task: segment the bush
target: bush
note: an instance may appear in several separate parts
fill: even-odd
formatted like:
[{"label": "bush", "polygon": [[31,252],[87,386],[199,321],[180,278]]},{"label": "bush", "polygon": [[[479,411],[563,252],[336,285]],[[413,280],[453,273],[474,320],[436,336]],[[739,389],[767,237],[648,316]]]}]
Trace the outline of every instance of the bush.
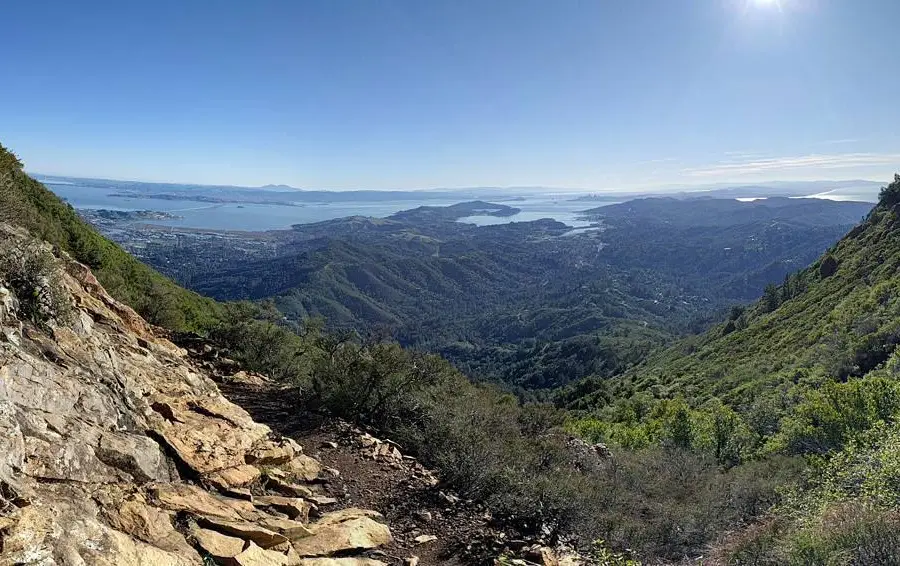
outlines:
[{"label": "bush", "polygon": [[767,447],[771,451],[784,451],[791,454],[823,454],[842,448],[846,442],[880,422],[890,421],[900,409],[900,383],[883,378],[868,377],[843,383],[829,382],[818,390],[807,391],[804,398],[782,422],[781,431],[770,440]]},{"label": "bush", "polygon": [[791,564],[796,566],[842,564],[850,566],[900,566],[900,515],[895,511],[886,511],[873,508],[865,502],[845,502],[830,506],[820,515],[817,522],[809,528],[799,531],[788,540],[785,554]]},{"label": "bush", "polygon": [[55,259],[51,252],[35,242],[29,241],[23,242],[14,237],[4,240],[0,239],[0,285],[6,283],[17,299],[19,316],[41,326],[45,326],[52,321],[67,323],[71,316],[72,308],[68,295],[62,285]]}]

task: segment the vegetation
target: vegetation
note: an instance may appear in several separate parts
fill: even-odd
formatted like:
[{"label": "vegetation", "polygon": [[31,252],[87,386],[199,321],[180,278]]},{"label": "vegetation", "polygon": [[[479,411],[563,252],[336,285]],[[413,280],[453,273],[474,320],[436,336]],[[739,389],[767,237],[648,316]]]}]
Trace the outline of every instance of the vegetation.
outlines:
[{"label": "vegetation", "polygon": [[[515,397],[490,385],[475,385],[442,358],[404,349],[395,344],[380,342],[363,343],[358,340],[325,335],[314,324],[288,340],[275,339],[272,358],[260,358],[255,348],[234,351],[231,355],[257,368],[273,372],[301,386],[300,407],[373,426],[441,473],[441,478],[467,498],[487,502],[495,516],[528,534],[547,528],[553,536],[574,535],[586,546],[599,538],[615,549],[632,548],[644,556],[674,557],[695,554],[730,526],[749,522],[777,501],[776,487],[796,475],[799,463],[791,458],[774,459],[730,470],[677,442],[615,453],[611,458],[598,455],[589,445],[571,438],[561,430],[568,415],[548,405],[521,405]],[[278,336],[281,327],[272,322],[234,318],[216,332],[222,344],[263,344]]]},{"label": "vegetation", "polygon": [[682,341],[615,379],[588,379],[558,396],[558,403],[582,411],[582,417],[569,423],[570,429],[591,439],[630,449],[654,446],[678,446],[737,470],[756,463],[802,457],[808,473],[759,521],[724,541],[719,551],[732,564],[894,564],[900,548],[896,534],[900,509],[897,466],[900,413],[900,326],[900,277],[900,211],[893,195],[900,193],[900,179],[898,175],[868,217],[812,266],[787,278],[781,287],[770,287],[759,302],[748,309],[734,309],[727,321],[702,336]]},{"label": "vegetation", "polygon": [[[878,207],[819,261],[770,289],[755,306],[731,309],[726,320],[702,336],[687,339],[631,368],[643,354],[619,353],[615,343],[631,335],[610,332],[568,351],[566,342],[531,343],[533,356],[563,360],[584,348],[604,358],[573,356],[599,375],[570,385],[556,396],[558,406],[524,403],[494,386],[474,384],[445,360],[387,342],[327,333],[321,320],[289,326],[273,304],[220,304],[180,289],[92,231],[72,210],[22,172],[19,160],[2,150],[1,218],[20,224],[91,265],[117,295],[169,327],[201,329],[247,366],[301,386],[297,410],[324,413],[373,426],[440,471],[442,478],[467,497],[487,502],[495,515],[521,531],[548,529],[556,536],[574,535],[602,561],[625,564],[637,557],[650,562],[713,554],[730,564],[896,564],[900,518],[900,350],[900,285],[899,177],[885,191]],[[4,267],[4,280],[20,280],[24,295],[42,273],[39,261],[21,270]],[[612,454],[590,444],[606,442]]]},{"label": "vegetation", "polygon": [[0,221],[19,225],[29,230],[33,236],[57,246],[91,268],[105,288],[114,296],[132,306],[150,322],[170,328],[189,330],[204,330],[214,325],[218,315],[216,303],[184,289],[137,260],[113,243],[99,234],[78,216],[74,209],[24,172],[22,162],[11,152],[0,144]]},{"label": "vegetation", "polygon": [[13,240],[7,233],[0,231],[0,286],[8,288],[12,293],[15,307],[20,318],[41,326],[45,326],[54,320],[61,323],[69,322],[72,310],[68,298],[61,285],[59,274],[54,270],[53,255],[38,242],[28,241],[23,245],[20,239]]},{"label": "vegetation", "polygon": [[550,220],[481,227],[455,222],[460,216],[490,209],[503,216],[516,210],[479,201],[446,207],[421,207],[383,219],[354,217],[296,227],[273,240],[279,251],[216,255],[204,264],[204,250],[166,241],[140,251],[142,257],[200,292],[223,300],[272,298],[279,309],[294,321],[321,315],[330,329],[392,338],[403,345],[441,354],[473,378],[500,383],[531,399],[544,399],[550,390],[590,375],[608,377],[621,373],[676,336],[706,328],[733,304],[757,299],[767,283],[780,281],[794,270],[813,261],[868,212],[868,204],[774,198],[749,204],[727,199],[643,199],[600,209],[592,213],[603,228],[571,235],[567,226]]}]

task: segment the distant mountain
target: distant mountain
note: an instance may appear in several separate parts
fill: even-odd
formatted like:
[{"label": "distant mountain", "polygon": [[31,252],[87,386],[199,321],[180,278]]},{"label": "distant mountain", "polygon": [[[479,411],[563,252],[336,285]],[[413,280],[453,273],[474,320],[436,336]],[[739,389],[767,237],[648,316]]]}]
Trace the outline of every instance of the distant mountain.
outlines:
[{"label": "distant mountain", "polygon": [[838,202],[821,199],[773,197],[746,202],[728,198],[713,198],[709,196],[690,199],[666,198],[644,198],[587,210],[582,214],[591,219],[618,222],[638,221],[660,223],[681,228],[692,227],[734,226],[758,222],[776,222],[794,225],[852,225],[857,223],[873,208],[869,202]]},{"label": "distant mountain", "polygon": [[299,191],[304,190],[298,188],[283,184],[269,184],[258,187],[263,190],[293,191]]}]

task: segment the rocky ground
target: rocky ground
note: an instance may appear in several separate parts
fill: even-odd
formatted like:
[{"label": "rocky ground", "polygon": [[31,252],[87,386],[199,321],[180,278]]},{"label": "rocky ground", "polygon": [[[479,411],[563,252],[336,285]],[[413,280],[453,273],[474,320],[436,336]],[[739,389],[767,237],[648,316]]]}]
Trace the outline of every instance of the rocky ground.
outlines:
[{"label": "rocky ground", "polygon": [[[0,565],[102,565],[179,566],[217,563],[238,566],[274,565],[373,566],[384,563],[365,554],[394,541],[384,517],[373,510],[335,506],[324,491],[320,475],[328,472],[297,443],[254,421],[247,412],[224,398],[206,372],[194,364],[185,351],[160,336],[130,309],[109,297],[86,267],[63,257],[23,285],[20,267],[30,265],[28,253],[49,253],[49,248],[33,246],[22,232],[0,225],[0,250],[7,280],[0,284]],[[51,305],[60,312],[41,312]]]},{"label": "rocky ground", "polygon": [[[173,566],[221,564],[231,566],[357,566],[491,563],[507,550],[521,565],[531,561],[548,566],[568,562],[536,541],[517,540],[493,521],[485,509],[446,490],[435,475],[391,443],[341,422],[321,422],[297,412],[290,393],[260,376],[247,374],[203,343],[175,345],[126,306],[109,297],[87,268],[62,255],[26,287],[3,279],[11,275],[0,271],[0,565],[80,566],[95,565]],[[25,234],[0,223],[0,249],[6,270],[24,264],[28,253],[50,253],[49,246],[34,247]]]},{"label": "rocky ground", "polygon": [[441,483],[437,475],[410,456],[402,454],[400,446],[388,440],[379,439],[370,432],[344,422],[324,419],[298,410],[297,392],[267,381],[264,377],[243,373],[231,377],[220,371],[218,353],[206,346],[206,350],[187,348],[220,382],[220,388],[227,397],[249,411],[257,421],[302,444],[310,455],[326,466],[321,485],[338,507],[363,507],[377,510],[385,517],[394,534],[392,542],[371,553],[390,563],[429,565],[495,564],[499,556],[508,556],[515,564],[572,564],[576,557],[567,549],[552,550],[540,539],[520,536],[507,525],[494,521],[488,509],[477,503],[463,499]]}]

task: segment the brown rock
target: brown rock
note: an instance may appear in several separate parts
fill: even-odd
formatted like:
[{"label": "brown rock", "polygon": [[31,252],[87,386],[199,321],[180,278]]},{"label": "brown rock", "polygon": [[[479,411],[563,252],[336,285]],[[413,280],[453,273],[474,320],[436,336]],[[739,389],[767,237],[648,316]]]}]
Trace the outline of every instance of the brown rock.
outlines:
[{"label": "brown rock", "polygon": [[151,487],[150,493],[158,500],[161,507],[174,511],[186,512],[196,516],[217,517],[232,520],[242,520],[256,517],[257,511],[251,502],[216,496],[196,486],[185,484],[164,484]]},{"label": "brown rock", "polygon": [[245,521],[231,521],[215,517],[203,517],[197,519],[198,524],[202,527],[255,543],[263,548],[269,548],[283,543],[288,542],[288,538],[281,534],[263,527],[257,524]]},{"label": "brown rock", "polygon": [[314,495],[310,497],[307,497],[308,500],[313,502],[317,506],[324,506],[333,505],[338,502],[336,498],[331,497],[327,496],[322,496]]},{"label": "brown rock", "polygon": [[251,542],[247,548],[239,554],[224,562],[232,566],[291,566],[299,564],[299,560],[276,550],[266,549],[262,548]]},{"label": "brown rock", "polygon": [[170,478],[165,456],[157,443],[149,437],[135,434],[104,432],[94,450],[98,458],[108,465],[113,466],[130,474],[139,482],[157,481],[162,482],[168,482]]},{"label": "brown rock", "polygon": [[205,478],[217,487],[223,489],[233,487],[242,487],[254,482],[260,477],[261,473],[257,467],[247,464],[243,464],[238,466],[217,471],[207,475]]},{"label": "brown rock", "polygon": [[223,490],[223,494],[231,498],[248,501],[252,502],[254,498],[253,494],[251,490],[247,488],[228,488]]},{"label": "brown rock", "polygon": [[243,551],[246,545],[245,541],[239,538],[228,536],[215,531],[195,526],[189,531],[201,549],[217,560],[222,561],[235,557]]},{"label": "brown rock", "polygon": [[121,503],[116,509],[107,511],[107,518],[111,526],[132,536],[165,550],[173,552],[194,559],[200,559],[195,551],[172,525],[172,517],[166,512],[149,505],[140,497]]},{"label": "brown rock", "polygon": [[289,496],[298,497],[302,497],[308,499],[312,498],[315,494],[308,487],[285,481],[275,476],[269,475],[267,485],[269,488]]},{"label": "brown rock", "polygon": [[313,535],[293,542],[297,554],[304,557],[327,556],[337,553],[373,549],[393,541],[389,527],[372,519],[372,517],[381,517],[378,513],[356,509],[346,509],[327,514],[315,523],[309,525]]},{"label": "brown rock", "polygon": [[308,522],[309,513],[312,506],[307,502],[302,499],[296,498],[277,496],[256,496],[253,501],[254,505],[261,507],[270,507],[287,515],[292,519],[298,520],[304,522]]},{"label": "brown rock", "polygon": [[258,524],[266,528],[283,535],[288,539],[293,541],[299,539],[309,536],[313,534],[305,525],[297,521],[272,517],[265,517],[260,519]]},{"label": "brown rock", "polygon": [[289,462],[294,458],[295,454],[293,447],[289,443],[285,442],[264,441],[246,454],[246,460],[248,463],[262,465],[277,465]]},{"label": "brown rock", "polygon": [[189,468],[200,474],[208,474],[245,464],[245,456],[252,447],[268,435],[268,428],[254,423],[238,408],[222,400],[218,402],[202,399],[176,400],[159,396],[152,405],[162,418],[153,423],[153,429]]},{"label": "brown rock", "polygon": [[78,441],[69,442],[62,439],[55,439],[51,442],[40,438],[26,436],[24,440],[26,457],[24,470],[26,474],[32,477],[54,480],[74,481],[84,483],[96,482],[101,483],[114,483],[120,479],[120,475],[116,469],[103,463],[95,454],[91,447]]},{"label": "brown rock", "polygon": [[313,481],[317,479],[322,469],[321,464],[316,460],[303,454],[298,454],[292,460],[284,465],[283,469],[293,476],[301,478],[307,481]]}]

